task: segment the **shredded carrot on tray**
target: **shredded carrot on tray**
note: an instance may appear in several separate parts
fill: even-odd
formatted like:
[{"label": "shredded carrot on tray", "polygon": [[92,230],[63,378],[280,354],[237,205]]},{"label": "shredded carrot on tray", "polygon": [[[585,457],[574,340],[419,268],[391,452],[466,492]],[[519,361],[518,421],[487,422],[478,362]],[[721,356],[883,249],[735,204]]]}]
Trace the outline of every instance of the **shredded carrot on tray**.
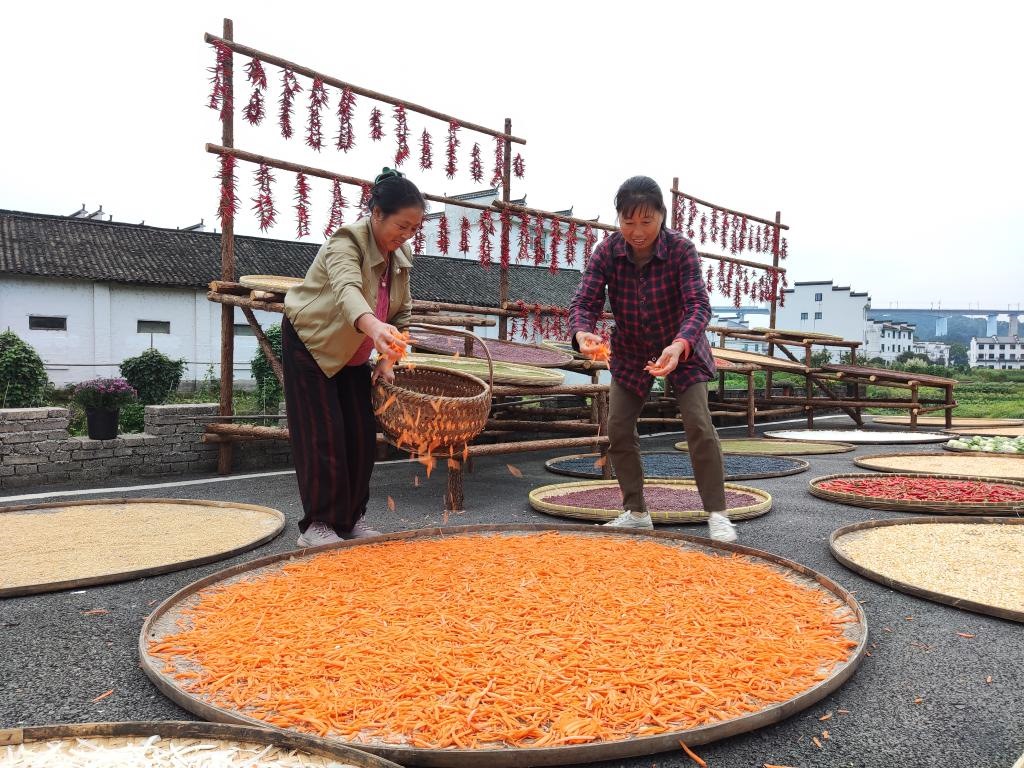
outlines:
[{"label": "shredded carrot on tray", "polygon": [[358,546],[282,564],[279,568],[206,589],[178,617],[179,631],[150,642],[149,649],[179,686],[206,701],[279,726],[356,743],[393,743],[433,749],[558,746],[624,739],[686,729],[755,712],[799,694],[826,678],[834,665],[847,660],[855,643],[844,635],[845,624],[856,620],[847,606],[760,561],[738,555],[719,555],[649,540],[554,533],[463,535]]}]

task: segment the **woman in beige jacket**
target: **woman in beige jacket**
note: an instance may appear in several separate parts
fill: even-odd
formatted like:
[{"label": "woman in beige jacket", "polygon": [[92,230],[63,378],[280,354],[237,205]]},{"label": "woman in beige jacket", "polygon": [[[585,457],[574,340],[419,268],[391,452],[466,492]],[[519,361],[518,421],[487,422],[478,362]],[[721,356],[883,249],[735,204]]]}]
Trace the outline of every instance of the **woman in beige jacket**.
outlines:
[{"label": "woman in beige jacket", "polygon": [[369,484],[375,458],[377,428],[370,397],[371,385],[378,375],[391,378],[390,370],[381,366],[372,372],[368,361],[374,348],[382,356],[408,323],[411,313],[410,272],[413,254],[406,243],[420,226],[427,204],[415,185],[396,171],[386,169],[375,181],[368,206],[370,215],[339,229],[319,251],[301,285],[287,292],[282,334],[285,395],[292,451],[304,514],[300,524],[299,547],[312,547],[377,534],[362,522],[369,496]]}]

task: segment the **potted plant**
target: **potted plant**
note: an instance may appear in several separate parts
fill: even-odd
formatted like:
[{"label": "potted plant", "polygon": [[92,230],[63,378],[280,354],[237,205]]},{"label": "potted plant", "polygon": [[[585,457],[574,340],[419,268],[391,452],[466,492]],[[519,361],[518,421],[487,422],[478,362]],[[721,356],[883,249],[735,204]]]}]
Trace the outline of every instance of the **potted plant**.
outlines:
[{"label": "potted plant", "polygon": [[74,390],[74,399],[86,412],[89,438],[98,440],[113,439],[117,437],[120,407],[137,400],[137,391],[123,378],[98,378],[78,384]]}]

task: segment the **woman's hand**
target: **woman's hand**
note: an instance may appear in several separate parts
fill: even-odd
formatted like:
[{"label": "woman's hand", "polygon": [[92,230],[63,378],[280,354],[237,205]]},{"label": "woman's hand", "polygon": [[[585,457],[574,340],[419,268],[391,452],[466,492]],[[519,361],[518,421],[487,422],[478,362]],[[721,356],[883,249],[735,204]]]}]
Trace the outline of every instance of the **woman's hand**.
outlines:
[{"label": "woman's hand", "polygon": [[603,343],[603,339],[597,334],[584,331],[579,331],[576,335],[576,341],[581,353],[588,357],[593,355]]},{"label": "woman's hand", "polygon": [[375,348],[379,355],[387,357],[394,354],[391,344],[397,344],[404,347],[406,342],[397,329],[392,325],[381,321],[372,314],[367,313],[358,318],[356,324],[358,329],[372,339]]},{"label": "woman's hand", "polygon": [[381,355],[377,360],[371,375],[371,385],[376,385],[378,381],[382,379],[386,382],[390,383],[394,383],[395,378],[394,371],[394,362],[391,358]]},{"label": "woman's hand", "polygon": [[682,339],[677,339],[663,350],[659,358],[654,362],[647,365],[645,370],[653,376],[662,377],[667,375],[676,369],[680,361],[686,360],[689,356],[691,351],[689,343]]}]

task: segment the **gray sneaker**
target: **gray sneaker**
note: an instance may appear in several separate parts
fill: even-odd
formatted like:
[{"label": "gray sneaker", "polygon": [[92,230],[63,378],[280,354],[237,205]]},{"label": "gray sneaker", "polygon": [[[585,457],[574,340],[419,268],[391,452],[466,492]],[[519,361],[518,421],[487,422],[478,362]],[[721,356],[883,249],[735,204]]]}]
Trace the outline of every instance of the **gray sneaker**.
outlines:
[{"label": "gray sneaker", "polygon": [[737,540],[738,536],[736,530],[736,526],[730,521],[726,515],[716,512],[711,512],[708,521],[710,539],[711,538],[718,541],[729,542],[733,542]]},{"label": "gray sneaker", "polygon": [[319,521],[315,521],[297,538],[297,546],[304,548],[311,548],[324,546],[342,541],[342,540],[330,526],[323,522]]},{"label": "gray sneaker", "polygon": [[343,536],[344,539],[353,539],[373,537],[383,535],[381,532],[371,528],[361,519],[355,523],[352,529]]},{"label": "gray sneaker", "polygon": [[653,522],[649,513],[645,511],[642,516],[634,515],[632,511],[626,510],[615,519],[602,525],[606,527],[633,528],[638,529],[654,529]]}]

